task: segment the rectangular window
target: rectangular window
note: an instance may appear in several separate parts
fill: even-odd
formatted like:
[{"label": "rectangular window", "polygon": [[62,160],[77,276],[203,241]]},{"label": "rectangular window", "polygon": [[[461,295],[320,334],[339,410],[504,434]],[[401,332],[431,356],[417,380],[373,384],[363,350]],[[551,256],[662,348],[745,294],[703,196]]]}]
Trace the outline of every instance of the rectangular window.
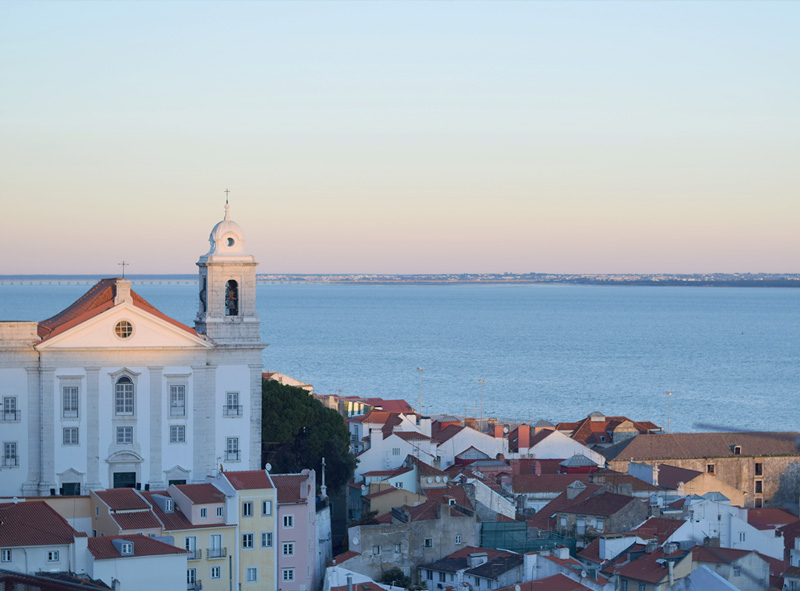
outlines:
[{"label": "rectangular window", "polygon": [[221,567],[219,566],[212,566],[210,570],[210,578],[213,579],[220,579],[221,577]]},{"label": "rectangular window", "polygon": [[17,446],[17,442],[4,442],[3,447],[3,466],[8,467],[13,467],[18,465]]},{"label": "rectangular window", "polygon": [[130,378],[124,376],[118,380],[115,386],[115,414],[120,415],[134,415],[134,385]]},{"label": "rectangular window", "polygon": [[194,585],[197,581],[196,568],[191,568],[187,569],[187,585]]},{"label": "rectangular window", "polygon": [[639,591],[645,591],[646,587],[645,583],[640,582],[639,585]]},{"label": "rectangular window", "polygon": [[209,541],[208,558],[220,558],[224,556],[224,551],[222,547],[222,534],[211,534],[209,537]]},{"label": "rectangular window", "polygon": [[254,534],[250,533],[246,533],[242,535],[242,548],[247,549],[252,549],[254,546]]},{"label": "rectangular window", "polygon": [[170,425],[170,443],[185,443],[185,425]]},{"label": "rectangular window", "polygon": [[286,528],[292,528],[294,527],[293,522],[293,515],[287,515],[283,516],[283,527]]},{"label": "rectangular window", "polygon": [[756,462],[754,466],[755,474],[755,476],[762,476],[763,474],[763,463],[759,462]]},{"label": "rectangular window", "polygon": [[63,430],[63,445],[79,445],[78,434],[78,427],[64,427]]},{"label": "rectangular window", "polygon": [[285,556],[293,556],[294,554],[294,543],[292,542],[287,542],[282,544],[282,555]]},{"label": "rectangular window", "polygon": [[272,509],[272,501],[266,500],[262,502],[262,515],[271,515]]},{"label": "rectangular window", "polygon": [[72,386],[66,386],[62,388],[62,414],[63,418],[79,418],[79,391],[78,387]]},{"label": "rectangular window", "polygon": [[239,441],[238,437],[227,437],[226,440],[226,450],[225,457],[226,461],[240,461]]},{"label": "rectangular window", "polygon": [[118,426],[116,429],[116,444],[133,444],[133,426]]},{"label": "rectangular window", "polygon": [[247,567],[246,572],[246,582],[257,582],[258,578],[258,571],[257,567]]},{"label": "rectangular window", "polygon": [[622,580],[621,583],[621,591],[628,591],[628,584],[627,580]]},{"label": "rectangular window", "polygon": [[745,542],[746,538],[746,536],[745,532],[739,532],[739,541],[741,542]]},{"label": "rectangular window", "polygon": [[172,385],[170,388],[170,416],[185,416],[185,385]]},{"label": "rectangular window", "polygon": [[19,412],[17,409],[17,400],[15,396],[3,397],[2,421],[7,422],[15,422],[20,420]]},{"label": "rectangular window", "polygon": [[294,570],[293,568],[288,568],[286,569],[282,569],[282,580],[286,582],[295,581]]},{"label": "rectangular window", "polygon": [[741,567],[739,566],[734,566],[733,569],[733,576],[737,577],[741,576]]},{"label": "rectangular window", "polygon": [[462,542],[462,536],[459,534],[455,536],[455,543],[457,544],[461,544]]},{"label": "rectangular window", "polygon": [[47,556],[47,561],[50,562],[58,562],[59,560],[59,551],[48,551]]},{"label": "rectangular window", "polygon": [[395,553],[401,553],[402,549],[401,544],[396,544],[395,547]]},{"label": "rectangular window", "polygon": [[251,501],[247,501],[242,503],[242,516],[245,517],[252,517],[253,513],[253,504]]},{"label": "rectangular window", "polygon": [[10,549],[3,549],[1,553],[1,557],[0,560],[3,562],[11,562],[12,558],[12,550]]},{"label": "rectangular window", "polygon": [[709,474],[714,474],[715,472],[715,465],[713,464],[707,464],[706,468],[706,472]]},{"label": "rectangular window", "polygon": [[399,456],[401,451],[401,449],[399,448],[394,448],[393,447],[392,452],[394,456]]},{"label": "rectangular window", "polygon": [[197,553],[197,536],[186,536],[185,539],[185,549],[189,552],[188,559],[193,560],[198,558]]},{"label": "rectangular window", "polygon": [[446,580],[446,573],[442,572],[439,572],[438,574],[438,578],[439,582],[445,582]]},{"label": "rectangular window", "polygon": [[596,524],[596,529],[599,533],[600,532],[604,531],[604,519],[597,519]]},{"label": "rectangular window", "polygon": [[425,538],[424,541],[424,547],[427,548],[432,548],[433,546],[433,539],[431,538]]},{"label": "rectangular window", "polygon": [[433,571],[429,570],[426,570],[426,576],[427,580],[433,580]]},{"label": "rectangular window", "polygon": [[380,555],[381,553],[381,547],[380,545],[376,545],[372,547],[372,554],[375,555]]},{"label": "rectangular window", "polygon": [[203,518],[207,518],[207,508],[201,508],[200,511],[200,517]]},{"label": "rectangular window", "polygon": [[223,409],[223,416],[230,417],[242,416],[242,407],[239,403],[239,392],[226,392],[226,404]]},{"label": "rectangular window", "polygon": [[756,480],[755,483],[755,493],[758,494],[763,494],[763,481],[761,480]]},{"label": "rectangular window", "polygon": [[223,516],[223,507],[217,507],[216,510],[216,515],[218,518],[222,518]]},{"label": "rectangular window", "polygon": [[273,537],[272,532],[261,532],[261,548],[271,548],[273,544]]}]

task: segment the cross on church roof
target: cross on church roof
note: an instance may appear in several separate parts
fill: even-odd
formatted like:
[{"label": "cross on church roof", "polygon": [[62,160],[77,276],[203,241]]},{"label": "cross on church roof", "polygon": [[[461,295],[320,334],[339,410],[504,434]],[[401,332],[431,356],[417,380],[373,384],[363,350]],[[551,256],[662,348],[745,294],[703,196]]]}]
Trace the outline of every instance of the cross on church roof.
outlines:
[{"label": "cross on church roof", "polygon": [[117,264],[122,267],[122,279],[125,279],[125,267],[131,265],[124,260],[121,262]]}]

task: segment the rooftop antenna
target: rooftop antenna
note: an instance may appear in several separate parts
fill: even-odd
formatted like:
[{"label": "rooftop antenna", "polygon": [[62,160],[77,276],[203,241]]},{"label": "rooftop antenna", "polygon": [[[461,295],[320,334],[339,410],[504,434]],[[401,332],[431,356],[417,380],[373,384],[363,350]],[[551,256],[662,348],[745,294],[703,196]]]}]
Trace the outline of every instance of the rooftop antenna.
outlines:
[{"label": "rooftop antenna", "polygon": [[123,260],[122,262],[118,263],[119,264],[117,265],[122,267],[122,279],[125,279],[125,267],[130,265],[131,264]]}]

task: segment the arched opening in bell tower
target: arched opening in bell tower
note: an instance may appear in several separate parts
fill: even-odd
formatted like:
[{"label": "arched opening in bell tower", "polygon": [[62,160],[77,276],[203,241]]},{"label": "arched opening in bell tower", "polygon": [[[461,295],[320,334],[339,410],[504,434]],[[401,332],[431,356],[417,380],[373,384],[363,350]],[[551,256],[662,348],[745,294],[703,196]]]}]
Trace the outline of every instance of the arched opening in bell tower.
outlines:
[{"label": "arched opening in bell tower", "polygon": [[238,316],[239,306],[239,293],[237,280],[229,280],[226,284],[225,306],[226,316]]}]

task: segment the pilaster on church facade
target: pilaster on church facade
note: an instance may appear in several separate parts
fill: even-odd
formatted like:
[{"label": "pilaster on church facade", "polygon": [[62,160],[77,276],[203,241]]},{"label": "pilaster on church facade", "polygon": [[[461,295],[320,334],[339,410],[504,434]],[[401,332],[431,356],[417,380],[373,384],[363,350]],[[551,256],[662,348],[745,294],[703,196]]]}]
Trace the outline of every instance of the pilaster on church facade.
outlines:
[{"label": "pilaster on church facade", "polygon": [[198,261],[201,286],[210,280],[214,295],[209,298],[200,289],[201,307],[213,304],[193,328],[166,316],[136,293],[127,279],[103,278],[73,305],[42,322],[0,322],[0,381],[4,403],[0,495],[86,494],[90,490],[126,486],[161,489],[172,483],[202,482],[213,469],[240,470],[260,467],[261,384],[262,352],[259,321],[255,306],[255,259],[243,251],[244,238],[240,227],[230,220],[226,205],[226,216],[211,232],[209,252]]}]

